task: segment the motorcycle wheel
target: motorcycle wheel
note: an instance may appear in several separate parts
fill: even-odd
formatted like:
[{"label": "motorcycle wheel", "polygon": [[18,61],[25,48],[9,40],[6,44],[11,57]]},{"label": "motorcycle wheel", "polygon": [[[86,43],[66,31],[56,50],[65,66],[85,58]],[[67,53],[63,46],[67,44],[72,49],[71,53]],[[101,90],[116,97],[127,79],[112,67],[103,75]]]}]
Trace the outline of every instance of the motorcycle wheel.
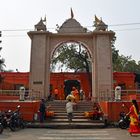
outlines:
[{"label": "motorcycle wheel", "polygon": [[11,123],[9,125],[10,130],[14,132],[16,130],[16,126]]},{"label": "motorcycle wheel", "polygon": [[3,125],[0,124],[0,134],[2,134],[3,130]]},{"label": "motorcycle wheel", "polygon": [[120,121],[119,124],[119,128],[124,129],[126,129],[128,126],[126,122],[122,121]]},{"label": "motorcycle wheel", "polygon": [[26,125],[24,121],[21,121],[20,124],[20,128],[23,129],[27,126]]}]

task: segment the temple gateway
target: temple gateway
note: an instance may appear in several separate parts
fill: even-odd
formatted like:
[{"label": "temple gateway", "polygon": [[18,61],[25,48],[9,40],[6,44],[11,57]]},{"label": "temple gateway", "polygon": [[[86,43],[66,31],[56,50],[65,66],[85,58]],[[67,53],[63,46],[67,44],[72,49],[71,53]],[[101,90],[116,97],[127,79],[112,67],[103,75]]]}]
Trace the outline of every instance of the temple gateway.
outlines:
[{"label": "temple gateway", "polygon": [[109,97],[111,97],[113,84],[112,67],[112,54],[111,43],[113,38],[115,34],[113,31],[108,31],[108,26],[100,19],[95,16],[94,27],[96,28],[92,31],[89,31],[85,28],[81,26],[81,25],[74,17],[74,15],[70,15],[72,16],[64,22],[61,26],[57,28],[57,32],[53,33],[48,30],[46,25],[42,19],[40,20],[38,24],[35,25],[35,30],[33,31],[28,32],[28,34],[31,40],[31,47],[30,70],[30,79],[29,84],[30,82],[29,88],[34,92],[38,92],[41,94],[42,98],[47,98],[49,94],[50,82],[50,65],[53,53],[60,45],[61,44],[65,42],[76,42],[81,44],[86,48],[90,55],[91,66],[92,68],[92,88],[91,95],[92,93],[92,99],[100,99],[101,95],[103,94]]}]

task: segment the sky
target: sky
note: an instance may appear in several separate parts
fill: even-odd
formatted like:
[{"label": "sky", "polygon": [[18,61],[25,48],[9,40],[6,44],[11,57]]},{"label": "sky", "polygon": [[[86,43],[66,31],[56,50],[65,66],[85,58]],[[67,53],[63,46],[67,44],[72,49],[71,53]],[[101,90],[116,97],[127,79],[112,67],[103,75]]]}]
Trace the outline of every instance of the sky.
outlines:
[{"label": "sky", "polygon": [[2,49],[0,53],[1,57],[5,59],[6,68],[4,69],[16,71],[17,68],[19,72],[28,72],[30,69],[30,59],[31,41],[27,34],[28,31],[34,30],[34,25],[38,23],[40,19],[46,16],[47,22],[47,29],[52,32],[55,32],[56,24],[61,26],[66,20],[70,18],[70,8],[73,8],[74,17],[81,25],[87,28],[92,31],[94,30],[93,26],[94,16],[101,17],[104,22],[108,25],[108,30],[113,30],[116,34],[117,38],[115,44],[115,48],[119,50],[119,54],[126,56],[132,56],[132,59],[136,60],[137,63],[140,59],[140,45],[139,41],[140,39],[140,10],[139,8],[140,4],[140,0],[0,0],[0,31],[2,31],[2,36],[0,39],[2,42],[0,45]]}]

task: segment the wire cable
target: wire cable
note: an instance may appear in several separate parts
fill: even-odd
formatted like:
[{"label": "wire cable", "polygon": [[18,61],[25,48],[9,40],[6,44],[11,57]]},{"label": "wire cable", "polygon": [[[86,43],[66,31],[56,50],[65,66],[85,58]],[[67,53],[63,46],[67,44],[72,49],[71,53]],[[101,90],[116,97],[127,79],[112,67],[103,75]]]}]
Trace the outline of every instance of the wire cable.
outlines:
[{"label": "wire cable", "polygon": [[[34,29],[28,29],[24,28],[26,29],[3,29],[0,31],[5,32],[23,32],[34,31]],[[116,27],[127,26],[140,25],[139,21],[138,23],[131,23],[117,24],[108,25],[108,27]],[[111,29],[111,30],[116,32],[121,31],[129,31],[140,30],[140,27],[136,27],[138,28],[134,28],[120,29]],[[27,35],[25,35],[4,35],[1,37],[23,37]],[[94,28],[93,24],[92,26],[86,26],[83,28]],[[58,27],[55,28],[51,27],[46,29],[50,30],[48,29],[52,30],[50,29],[54,30]],[[69,28],[74,28],[72,27],[66,27]]]}]

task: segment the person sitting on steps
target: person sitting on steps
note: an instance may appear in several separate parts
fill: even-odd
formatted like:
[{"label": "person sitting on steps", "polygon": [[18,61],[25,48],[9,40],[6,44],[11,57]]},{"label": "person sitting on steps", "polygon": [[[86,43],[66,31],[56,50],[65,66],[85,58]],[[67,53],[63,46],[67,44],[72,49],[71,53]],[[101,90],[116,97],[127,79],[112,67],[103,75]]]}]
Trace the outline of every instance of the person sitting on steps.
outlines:
[{"label": "person sitting on steps", "polygon": [[94,103],[93,108],[93,120],[99,120],[100,118],[103,114],[101,111],[99,106],[98,103]]}]

